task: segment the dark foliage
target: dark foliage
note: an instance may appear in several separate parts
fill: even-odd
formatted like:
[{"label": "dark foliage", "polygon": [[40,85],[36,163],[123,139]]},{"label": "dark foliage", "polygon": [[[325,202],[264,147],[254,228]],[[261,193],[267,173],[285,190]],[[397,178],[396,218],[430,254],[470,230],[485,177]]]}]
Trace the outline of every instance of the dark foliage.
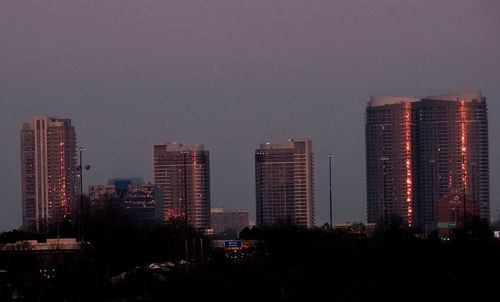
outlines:
[{"label": "dark foliage", "polygon": [[0,243],[14,243],[18,241],[30,240],[34,240],[43,241],[47,238],[45,236],[40,234],[36,233],[25,232],[20,230],[11,230],[13,231],[5,232],[0,234]]},{"label": "dark foliage", "polygon": [[[343,231],[324,229],[313,230],[285,227],[243,229],[239,238],[252,241],[255,246],[245,252],[247,256],[235,261],[225,257],[224,251],[205,247],[203,261],[195,243],[202,236],[191,230],[184,231],[182,224],[134,224],[114,209],[110,208],[86,218],[83,236],[92,244],[77,258],[68,257],[60,278],[51,283],[46,283],[32,290],[38,300],[45,301],[139,301],[190,301],[234,299],[241,301],[320,301],[439,301],[485,300],[488,295],[494,295],[498,281],[500,243],[492,238],[486,225],[475,224],[474,228],[457,230],[455,240],[443,241],[434,233],[424,239],[395,222],[375,232],[372,237],[366,237],[361,226]],[[163,269],[147,267],[150,262],[175,261],[185,258],[184,245],[188,242],[190,264]],[[21,265],[27,277],[28,265]],[[29,265],[36,265],[36,259],[32,259]],[[0,237],[10,238],[14,233]],[[41,296],[38,289],[43,289]]]}]

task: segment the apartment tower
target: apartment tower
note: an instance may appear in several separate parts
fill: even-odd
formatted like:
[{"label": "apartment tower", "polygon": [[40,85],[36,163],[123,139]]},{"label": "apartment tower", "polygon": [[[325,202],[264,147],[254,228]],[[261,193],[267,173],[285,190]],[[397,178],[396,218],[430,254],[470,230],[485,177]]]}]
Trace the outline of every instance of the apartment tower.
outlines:
[{"label": "apartment tower", "polygon": [[75,205],[77,194],[77,171],[76,138],[75,129],[71,124],[71,120],[44,116],[37,116],[30,122],[23,124],[21,132],[21,166],[22,188],[22,219],[23,229],[30,231],[47,232],[49,228],[71,218],[72,209]]},{"label": "apartment tower", "polygon": [[[484,220],[489,220],[489,180],[488,129],[486,100],[479,91],[465,92],[427,97],[421,99],[402,97],[371,97],[366,109],[366,156],[367,178],[367,202],[368,222],[373,223],[387,222],[394,218],[402,219],[405,224],[427,231],[435,230],[439,220],[437,207],[441,200],[449,199],[452,194],[460,194],[463,205],[463,215],[469,207],[473,213],[466,213]],[[466,218],[452,223],[464,222]],[[473,203],[471,208],[466,202]]]},{"label": "apartment tower", "polygon": [[414,148],[416,144],[416,127],[419,99],[398,97],[379,97],[372,96],[367,105],[366,116],[366,152],[367,194],[368,203],[367,210],[367,222],[372,223],[389,222],[396,218],[402,219],[405,224],[414,225],[414,203],[417,196],[415,177],[417,160]]},{"label": "apartment tower", "polygon": [[312,140],[290,140],[276,144],[269,143],[261,144],[259,149],[255,151],[256,215],[258,226],[279,224],[292,225],[310,228],[314,226],[314,193]]},{"label": "apartment tower", "polygon": [[154,145],[153,150],[153,176],[155,185],[159,185],[163,188],[164,216],[164,220],[178,220],[183,222],[192,227],[200,229],[210,229],[210,184],[209,151],[204,149],[203,145],[185,146],[179,143],[167,143],[163,144]]}]

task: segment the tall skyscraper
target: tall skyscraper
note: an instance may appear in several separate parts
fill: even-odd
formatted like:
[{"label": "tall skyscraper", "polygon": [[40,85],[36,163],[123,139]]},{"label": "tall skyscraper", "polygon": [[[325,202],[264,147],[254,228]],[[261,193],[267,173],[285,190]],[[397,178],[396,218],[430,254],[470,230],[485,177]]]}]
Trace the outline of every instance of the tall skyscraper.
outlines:
[{"label": "tall skyscraper", "polygon": [[417,209],[419,224],[424,225],[433,225],[436,218],[436,203],[450,194],[457,193],[465,196],[461,200],[473,202],[473,215],[489,221],[489,159],[487,105],[486,100],[479,91],[467,92],[427,97],[423,99],[419,126],[420,181],[422,186],[420,203]]},{"label": "tall skyscraper", "polygon": [[210,184],[209,151],[204,149],[203,145],[184,146],[183,144],[175,143],[168,143],[153,146],[153,172],[154,184],[162,186],[164,197],[164,218],[167,220],[177,219],[183,221],[187,220],[188,225],[197,228],[206,229],[210,228]]},{"label": "tall skyscraper", "polygon": [[421,99],[399,97],[373,97],[367,105],[366,118],[366,145],[368,216],[368,222],[379,222],[396,217],[401,218],[409,225],[428,231],[436,228],[438,203],[445,198],[449,199],[452,194],[461,194],[464,206],[468,208],[467,201],[472,202],[473,215],[485,220],[489,220],[489,170],[487,109],[485,97],[478,91],[426,97]]},{"label": "tall skyscraper", "polygon": [[414,204],[417,194],[415,178],[416,172],[416,153],[414,149],[417,141],[416,123],[417,119],[419,99],[396,97],[373,97],[367,105],[366,120],[366,141],[367,187],[368,211],[367,219],[369,223],[378,223],[382,221],[388,221],[394,218],[400,218],[408,225],[412,225],[414,218]]},{"label": "tall skyscraper", "polygon": [[261,145],[255,152],[256,202],[257,225],[288,224],[310,228],[314,226],[314,193],[312,140],[290,140],[276,144],[266,143]]},{"label": "tall skyscraper", "polygon": [[51,226],[56,225],[65,219],[71,219],[71,210],[76,201],[77,191],[77,180],[76,135],[70,119],[65,119],[43,116],[37,116],[30,122],[24,123],[21,132],[21,166],[22,188],[22,218],[23,228],[30,231],[45,232]]}]

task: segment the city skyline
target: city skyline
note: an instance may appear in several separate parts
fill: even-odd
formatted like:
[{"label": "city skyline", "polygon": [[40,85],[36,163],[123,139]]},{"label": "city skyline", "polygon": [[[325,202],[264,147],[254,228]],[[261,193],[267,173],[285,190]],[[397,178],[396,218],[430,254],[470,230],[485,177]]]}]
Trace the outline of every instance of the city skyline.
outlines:
[{"label": "city skyline", "polygon": [[105,183],[110,176],[137,176],[151,182],[151,145],[169,140],[204,144],[211,152],[211,205],[249,209],[251,218],[255,218],[254,153],[255,145],[263,141],[278,141],[290,137],[311,138],[315,148],[316,225],[328,222],[328,153],[334,154],[332,174],[333,222],[366,221],[366,208],[364,142],[364,109],[370,95],[431,95],[469,89],[480,89],[489,99],[491,218],[498,218],[500,194],[500,163],[496,156],[500,151],[500,144],[495,136],[500,130],[500,93],[499,89],[500,67],[500,9],[497,1],[419,1],[404,3],[395,0],[327,1],[215,1],[209,5],[206,1],[107,1],[75,3],[71,1],[48,0],[43,2],[17,1],[6,3],[0,12],[0,34],[2,46],[0,57],[0,138],[2,142],[0,182],[4,189],[0,203],[0,230],[9,230],[22,225],[19,130],[22,122],[42,113],[69,118],[78,131],[78,144],[86,148],[84,160],[93,167],[84,173],[84,188],[93,183]]}]

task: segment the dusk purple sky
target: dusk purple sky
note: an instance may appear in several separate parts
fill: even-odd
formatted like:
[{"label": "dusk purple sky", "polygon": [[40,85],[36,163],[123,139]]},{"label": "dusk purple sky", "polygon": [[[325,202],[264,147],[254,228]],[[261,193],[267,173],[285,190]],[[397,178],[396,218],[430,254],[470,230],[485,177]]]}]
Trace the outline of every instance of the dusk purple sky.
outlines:
[{"label": "dusk purple sky", "polygon": [[490,145],[491,215],[496,219],[500,205],[500,141],[500,1],[446,1],[358,0],[333,1],[300,0],[216,0],[142,1],[120,0],[76,1],[60,0],[28,1],[6,0],[0,6],[0,114],[1,168],[0,231],[19,227],[21,223],[20,151],[19,134],[22,123],[39,114],[71,118],[77,132],[79,145],[87,147],[83,160],[93,166],[84,176],[85,185],[104,183],[111,177],[142,177],[148,181],[152,180],[152,144],[171,141],[205,145],[210,150],[212,205],[231,209],[244,208],[255,214],[254,151],[261,142],[282,140],[291,137],[312,139],[315,156],[316,224],[320,225],[328,220],[328,161],[324,154],[334,153],[333,182],[334,223],[366,220],[364,121],[365,103],[371,94],[417,96],[425,96],[469,89],[481,90],[487,98],[489,109]]}]

